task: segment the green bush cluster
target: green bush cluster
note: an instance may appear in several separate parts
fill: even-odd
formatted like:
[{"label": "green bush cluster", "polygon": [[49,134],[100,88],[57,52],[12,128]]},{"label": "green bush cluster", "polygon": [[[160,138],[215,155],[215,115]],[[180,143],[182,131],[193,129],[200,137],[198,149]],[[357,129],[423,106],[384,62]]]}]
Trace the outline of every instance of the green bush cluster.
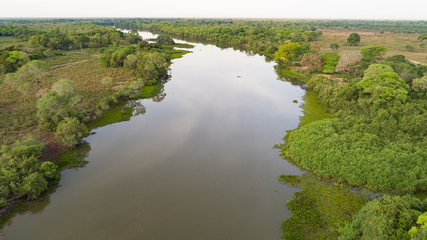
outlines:
[{"label": "green bush cluster", "polygon": [[416,231],[411,235],[409,232],[411,228],[417,224],[417,220],[427,209],[427,202],[418,199],[407,195],[405,196],[390,196],[386,195],[368,203],[353,217],[352,221],[347,223],[340,229],[341,235],[338,239],[343,240],[368,239],[393,239],[397,240],[424,239],[427,232],[425,228],[420,231]]},{"label": "green bush cluster", "polygon": [[76,118],[72,118],[66,117],[58,124],[56,131],[56,137],[60,144],[66,147],[71,148],[78,144],[83,137],[87,136],[88,131],[87,127]]},{"label": "green bush cluster", "polygon": [[41,193],[45,191],[50,183],[58,182],[60,176],[57,166],[51,162],[44,162],[41,166],[37,159],[40,156],[45,145],[40,143],[40,141],[34,137],[30,136],[23,140],[17,140],[13,145],[2,145],[0,152],[1,153],[0,160],[0,207],[4,207],[7,203],[9,199],[24,197],[30,199],[34,199],[40,196]]},{"label": "green bush cluster", "polygon": [[407,192],[417,192],[427,189],[427,170],[425,163],[427,152],[425,147],[427,131],[427,99],[415,94],[411,94],[410,87],[391,68],[373,64],[365,73],[366,77],[362,79],[354,79],[343,84],[336,84],[335,81],[322,76],[313,77],[307,86],[317,92],[322,103],[336,111],[336,119],[326,119],[308,124],[290,132],[285,138],[286,142],[283,146],[283,153],[285,157],[290,159],[305,168],[311,169],[318,174],[335,177],[339,180],[344,181],[357,185],[365,185],[373,190]]},{"label": "green bush cluster", "polygon": [[278,179],[283,183],[285,183],[302,188],[302,191],[294,193],[292,199],[288,200],[286,204],[292,215],[281,223],[282,239],[336,239],[339,235],[339,231],[338,226],[350,221],[353,215],[357,213],[367,201],[367,197],[363,194],[354,192],[350,187],[334,184],[330,182],[320,180],[313,173],[307,173],[301,176],[288,176],[283,175]]}]

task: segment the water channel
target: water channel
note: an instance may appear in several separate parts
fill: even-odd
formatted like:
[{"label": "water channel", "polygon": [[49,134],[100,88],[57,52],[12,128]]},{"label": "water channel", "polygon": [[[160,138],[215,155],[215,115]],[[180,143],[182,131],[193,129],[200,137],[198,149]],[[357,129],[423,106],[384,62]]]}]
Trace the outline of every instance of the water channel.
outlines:
[{"label": "water channel", "polygon": [[[247,54],[230,48],[222,49],[215,46],[195,43],[191,53],[173,61],[170,71],[171,79],[165,84],[163,100],[142,99],[138,101],[146,107],[146,113],[134,116],[130,120],[97,128],[86,140],[92,147],[86,158],[88,164],[83,167],[63,171],[59,187],[43,199],[29,204],[28,210],[15,216],[0,232],[0,238],[9,240],[36,239],[148,239],[164,240],[168,239],[189,240],[193,239],[216,240],[275,240],[280,238],[280,222],[290,214],[285,203],[297,189],[279,183],[277,179],[280,174],[301,174],[300,170],[280,157],[278,149],[271,149],[275,144],[280,143],[287,130],[297,128],[301,111],[295,100],[302,102],[304,91],[300,86],[279,80],[274,70],[274,62],[267,62],[263,56]],[[151,36],[147,33],[143,33],[144,39]]]}]

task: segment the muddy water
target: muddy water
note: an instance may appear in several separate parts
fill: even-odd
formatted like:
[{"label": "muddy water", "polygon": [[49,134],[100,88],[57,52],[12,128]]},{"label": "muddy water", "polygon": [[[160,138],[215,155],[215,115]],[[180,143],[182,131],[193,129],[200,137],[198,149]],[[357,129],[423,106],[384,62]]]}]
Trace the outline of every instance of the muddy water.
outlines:
[{"label": "muddy water", "polygon": [[59,188],[43,199],[30,204],[27,211],[15,216],[0,234],[0,239],[149,239],[164,240],[168,239],[243,240],[272,240],[280,238],[280,223],[289,213],[284,204],[296,190],[281,184],[276,180],[280,174],[300,174],[299,170],[280,157],[278,150],[272,148],[285,134],[285,130],[296,128],[302,111],[293,100],[301,101],[304,91],[298,86],[278,80],[273,68],[274,63],[266,62],[263,56],[250,56],[242,52],[231,49],[223,49],[210,45],[195,44],[195,48],[181,59],[174,60],[170,70],[171,78],[165,85],[163,100],[144,99],[139,102],[145,106],[146,113],[132,117],[130,121],[122,122],[95,129],[95,133],[86,139],[92,149],[85,160],[89,162],[84,168],[63,170]]}]

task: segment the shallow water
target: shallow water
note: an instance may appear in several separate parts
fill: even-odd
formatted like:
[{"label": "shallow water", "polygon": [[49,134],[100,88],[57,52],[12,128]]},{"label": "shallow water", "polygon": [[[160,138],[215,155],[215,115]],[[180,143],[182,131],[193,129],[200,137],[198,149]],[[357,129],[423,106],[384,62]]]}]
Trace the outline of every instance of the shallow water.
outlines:
[{"label": "shallow water", "polygon": [[[280,222],[290,214],[284,204],[297,189],[279,183],[277,179],[280,174],[301,174],[297,168],[281,158],[277,149],[272,149],[273,145],[281,142],[286,130],[297,128],[301,111],[293,100],[301,101],[304,91],[299,86],[279,80],[273,68],[274,63],[265,61],[264,57],[258,55],[250,56],[242,52],[231,49],[223,49],[210,45],[195,44],[192,52],[179,59],[174,60],[170,70],[171,80],[165,84],[165,98],[158,103],[150,99],[139,100],[145,107],[147,113],[133,117],[129,120],[95,129],[95,133],[86,139],[91,147],[85,168],[63,170],[59,188],[42,200],[31,203],[27,211],[14,217],[0,234],[0,239],[175,239],[234,240],[238,239],[271,240],[280,238]],[[145,32],[143,38],[151,38]]]}]

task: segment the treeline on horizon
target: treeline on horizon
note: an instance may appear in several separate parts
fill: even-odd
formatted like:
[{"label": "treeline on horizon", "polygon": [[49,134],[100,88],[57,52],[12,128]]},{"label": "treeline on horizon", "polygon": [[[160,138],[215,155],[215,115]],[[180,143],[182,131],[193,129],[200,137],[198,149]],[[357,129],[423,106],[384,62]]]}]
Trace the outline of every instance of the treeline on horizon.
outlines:
[{"label": "treeline on horizon", "polygon": [[148,23],[157,22],[176,22],[174,23],[196,22],[200,24],[227,24],[243,22],[252,22],[254,23],[267,22],[284,27],[307,27],[326,28],[359,29],[381,31],[388,31],[398,33],[426,33],[427,21],[423,20],[360,20],[338,19],[272,19],[236,19],[194,18],[75,18],[35,18],[19,19],[0,19],[0,23],[9,23],[11,22],[27,24],[35,21],[42,22],[60,23],[67,22],[94,22],[101,25],[113,26],[118,22],[122,22],[135,21]]}]

